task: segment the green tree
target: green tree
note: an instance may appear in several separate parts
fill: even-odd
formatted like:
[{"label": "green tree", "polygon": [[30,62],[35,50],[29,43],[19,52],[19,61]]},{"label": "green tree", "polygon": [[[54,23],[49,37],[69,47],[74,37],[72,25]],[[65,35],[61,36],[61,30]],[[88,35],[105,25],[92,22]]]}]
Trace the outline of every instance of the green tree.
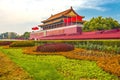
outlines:
[{"label": "green tree", "polygon": [[90,21],[86,21],[84,24],[83,31],[93,31],[102,30],[106,30],[113,29],[120,28],[120,24],[118,23],[119,22],[110,17],[108,18],[104,18],[101,16],[99,16],[95,18],[93,17]]},{"label": "green tree", "polygon": [[30,36],[30,32],[25,32],[22,36],[22,38],[27,39],[29,39]]}]

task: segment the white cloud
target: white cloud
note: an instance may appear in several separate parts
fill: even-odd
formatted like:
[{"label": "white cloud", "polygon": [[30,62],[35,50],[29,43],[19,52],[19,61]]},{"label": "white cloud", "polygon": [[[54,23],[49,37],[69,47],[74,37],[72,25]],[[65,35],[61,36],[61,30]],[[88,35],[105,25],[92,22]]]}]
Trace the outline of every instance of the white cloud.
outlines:
[{"label": "white cloud", "polygon": [[82,9],[86,8],[100,10],[100,11],[104,11],[106,9],[99,6],[106,3],[109,3],[114,1],[116,0],[110,0],[112,1],[108,0],[0,0],[0,32],[12,31],[16,32],[15,31],[19,33],[23,33],[23,32],[28,30],[29,32],[30,30],[30,28],[39,24],[40,24],[40,21],[45,19],[49,17],[52,14],[54,14],[67,9],[71,7],[69,6],[73,6],[74,9]]}]

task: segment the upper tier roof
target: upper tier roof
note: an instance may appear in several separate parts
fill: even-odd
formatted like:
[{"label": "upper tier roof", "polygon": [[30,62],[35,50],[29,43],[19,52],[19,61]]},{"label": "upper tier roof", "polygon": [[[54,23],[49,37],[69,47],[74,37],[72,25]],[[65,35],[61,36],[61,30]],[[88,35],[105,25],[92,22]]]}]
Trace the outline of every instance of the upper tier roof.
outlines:
[{"label": "upper tier roof", "polygon": [[[73,10],[72,6],[71,8],[62,12],[58,13],[54,15],[50,15],[52,16],[50,17],[46,20],[42,21],[43,23],[54,19],[57,18],[64,16],[70,16],[68,15],[71,11],[72,12],[76,15],[79,15]],[[84,19],[84,16],[80,16],[83,17]]]}]

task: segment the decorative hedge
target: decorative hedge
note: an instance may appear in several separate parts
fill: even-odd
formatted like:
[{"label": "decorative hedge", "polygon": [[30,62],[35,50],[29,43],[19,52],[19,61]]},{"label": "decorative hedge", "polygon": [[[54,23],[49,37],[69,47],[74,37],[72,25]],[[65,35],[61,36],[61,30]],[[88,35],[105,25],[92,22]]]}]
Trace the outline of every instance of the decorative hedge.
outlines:
[{"label": "decorative hedge", "polygon": [[0,41],[0,46],[10,45],[12,42],[10,41]]},{"label": "decorative hedge", "polygon": [[61,52],[74,50],[74,46],[69,44],[61,43],[54,43],[50,44],[45,44],[37,47],[36,51],[39,52],[37,51],[44,52]]},{"label": "decorative hedge", "polygon": [[104,45],[109,46],[113,45],[114,46],[115,45],[120,47],[120,40],[42,40],[38,41],[35,41],[36,44],[40,44],[53,43],[67,43],[76,45],[81,44],[86,44],[90,43],[100,45]]},{"label": "decorative hedge", "polygon": [[91,50],[96,50],[106,52],[115,53],[120,54],[120,40],[53,40],[47,41],[49,40],[45,40],[43,41],[36,41],[34,42],[38,45],[44,44],[48,43],[46,44],[51,43],[64,43],[71,44],[78,48],[81,48]]},{"label": "decorative hedge", "polygon": [[17,42],[12,42],[14,43],[10,44],[10,47],[27,47],[34,46],[35,45],[33,41],[15,41]]}]

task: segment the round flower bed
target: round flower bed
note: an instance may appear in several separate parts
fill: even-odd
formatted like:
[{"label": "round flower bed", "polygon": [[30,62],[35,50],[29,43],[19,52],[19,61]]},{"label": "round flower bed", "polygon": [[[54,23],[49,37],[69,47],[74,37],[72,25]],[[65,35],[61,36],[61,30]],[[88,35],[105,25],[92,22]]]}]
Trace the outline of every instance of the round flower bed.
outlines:
[{"label": "round flower bed", "polygon": [[74,50],[74,46],[70,44],[60,43],[54,43],[50,44],[45,44],[37,47],[36,51],[39,52],[39,51],[42,52],[62,52]]}]

